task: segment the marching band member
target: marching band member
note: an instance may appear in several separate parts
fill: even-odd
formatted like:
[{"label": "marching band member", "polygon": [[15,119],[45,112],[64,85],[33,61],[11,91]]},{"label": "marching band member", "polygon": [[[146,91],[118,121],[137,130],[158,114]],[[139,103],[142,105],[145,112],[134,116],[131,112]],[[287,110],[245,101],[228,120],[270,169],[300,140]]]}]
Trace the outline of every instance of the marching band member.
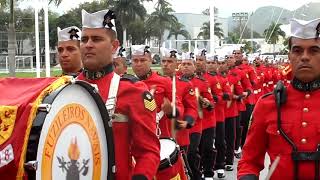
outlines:
[{"label": "marching band member", "polygon": [[81,31],[78,27],[74,26],[72,26],[61,30],[59,27],[57,28],[58,36],[58,44],[57,48],[59,61],[62,71],[62,75],[68,75],[76,77],[82,70],[82,66],[80,48]]},{"label": "marching band member", "polygon": [[[189,79],[195,88],[195,93],[199,102],[198,103],[198,113],[199,115],[196,121],[194,126],[190,130],[190,144],[188,154],[188,159],[193,175],[192,179],[196,180],[200,180],[202,175],[200,170],[201,170],[200,164],[202,152],[199,149],[201,140],[201,136],[203,131],[202,124],[203,121],[208,121],[213,123],[215,122],[211,119],[216,117],[214,117],[213,103],[214,103],[209,86],[208,82],[202,77],[196,75],[195,73],[196,69],[194,59],[194,53],[185,53],[182,61],[181,66],[182,77]],[[203,163],[204,169],[204,173],[211,171],[208,167],[213,168],[213,160],[211,157],[213,156],[212,147],[213,149],[213,139],[212,135],[206,140],[208,140],[207,144],[212,145],[207,149],[202,149],[209,153],[204,155],[208,158],[207,161],[212,160],[212,161]]]},{"label": "marching band member", "polygon": [[125,48],[121,47],[119,49],[118,47],[118,52],[114,58],[113,57],[114,72],[121,76],[121,75],[126,74],[127,74],[127,66],[126,61],[127,61],[126,59]]},{"label": "marching band member", "polygon": [[[216,151],[213,147],[215,137],[216,119],[216,108],[210,114],[211,117],[204,117],[204,120],[202,122],[202,132],[200,144],[201,161],[203,172],[205,179],[212,179],[214,175],[214,167]],[[207,82],[209,87],[209,91],[214,100],[214,104],[215,104],[222,99],[222,90],[217,78],[211,75],[206,72],[206,49],[202,49],[196,56],[196,63],[195,61],[196,69],[196,74],[202,79]]]},{"label": "marching band member", "polygon": [[278,162],[275,166],[271,179],[277,180],[284,179],[320,179],[319,158],[320,150],[319,122],[317,118],[320,114],[318,97],[320,96],[320,19],[316,19],[311,21],[302,21],[294,19],[290,21],[291,27],[291,35],[289,39],[289,57],[292,67],[292,72],[294,77],[289,86],[285,87],[283,83],[277,83],[274,92],[268,94],[262,97],[257,103],[252,116],[251,125],[248,133],[247,140],[243,148],[243,156],[238,165],[238,179],[243,180],[259,179],[259,173],[264,167],[265,152],[267,152],[271,160],[271,164]]},{"label": "marching band member", "polygon": [[[176,117],[173,116],[173,106],[171,103],[173,98],[172,93],[172,83],[170,79],[162,76],[157,73],[152,71],[151,68],[152,61],[151,57],[151,53],[148,46],[141,45],[143,46],[132,46],[132,67],[134,72],[139,79],[146,84],[154,96],[157,107],[156,110],[157,114],[154,120],[159,126],[159,130],[157,130],[158,135],[162,138],[171,138],[175,136],[174,132],[172,130],[172,122],[181,119],[184,112],[183,106],[179,97],[176,95]],[[156,177],[156,179],[170,180],[172,178],[185,176],[182,163],[179,157],[177,163],[170,167],[162,170],[158,170]]]},{"label": "marching band member", "polygon": [[[115,156],[116,170],[115,179],[120,180],[149,180],[153,178],[157,171],[160,160],[160,146],[159,141],[155,133],[156,129],[155,117],[156,109],[155,101],[145,85],[141,85],[140,82],[136,82],[129,78],[120,78],[117,74],[113,72],[113,65],[112,63],[113,57],[119,45],[119,42],[116,37],[116,33],[114,21],[115,17],[115,13],[110,10],[103,10],[91,14],[82,9],[82,34],[80,48],[84,70],[77,78],[98,86],[99,93],[106,104],[107,109],[112,120],[112,125],[115,148]],[[132,159],[135,158],[135,167],[132,166]]]}]

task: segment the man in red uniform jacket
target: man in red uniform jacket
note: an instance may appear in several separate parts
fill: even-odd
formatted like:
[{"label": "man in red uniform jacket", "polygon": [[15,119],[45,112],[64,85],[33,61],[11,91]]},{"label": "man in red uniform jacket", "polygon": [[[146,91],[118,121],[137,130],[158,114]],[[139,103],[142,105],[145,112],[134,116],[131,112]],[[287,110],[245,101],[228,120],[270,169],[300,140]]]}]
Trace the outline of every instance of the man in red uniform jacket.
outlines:
[{"label": "man in red uniform jacket", "polygon": [[[207,180],[211,180],[214,175],[214,167],[216,151],[213,147],[213,143],[215,138],[216,123],[216,119],[215,108],[208,118],[204,115],[204,121],[202,121],[202,133],[200,145],[201,157],[201,161],[203,169],[204,178]],[[206,49],[202,49],[200,53],[196,57],[196,73],[199,77],[207,82],[210,89],[210,93],[214,100],[214,104],[215,104],[222,99],[222,90],[217,78],[211,75],[206,72],[206,61],[207,57],[206,53]]]},{"label": "man in red uniform jacket", "polygon": [[208,138],[207,144],[210,144],[211,149],[204,149],[208,153],[202,154],[199,150],[200,143],[202,139],[201,134],[202,136],[203,130],[202,125],[203,121],[207,121],[212,122],[213,115],[213,99],[210,90],[209,86],[206,80],[201,77],[195,75],[195,69],[196,71],[193,53],[187,53],[183,59],[181,65],[181,70],[183,78],[187,78],[192,82],[193,86],[199,90],[199,94],[198,101],[199,99],[198,107],[198,111],[199,115],[194,126],[190,130],[190,143],[188,155],[188,160],[191,167],[192,172],[194,180],[200,180],[202,176],[200,166],[201,155],[204,155],[209,162],[203,162],[204,169],[204,173],[211,173],[210,171],[213,166],[213,151],[212,153],[213,145],[213,137],[210,135],[211,139]]},{"label": "man in red uniform jacket", "polygon": [[[173,124],[176,123],[171,121],[175,120],[179,120],[183,114],[183,107],[180,99],[176,94],[176,117],[173,116],[172,95],[172,84],[171,79],[162,76],[157,73],[159,72],[152,72],[151,67],[152,62],[151,53],[148,46],[136,46],[132,48],[132,67],[134,72],[139,79],[147,85],[150,90],[154,95],[157,107],[157,116],[155,120],[159,124],[160,132],[158,135],[160,135],[160,141],[162,137],[163,138],[171,138],[175,136],[175,132]],[[181,172],[181,167],[183,168],[181,163],[181,159],[178,157],[178,161],[172,166],[157,172],[156,178],[165,180],[177,177],[178,175],[181,179],[185,172]],[[156,131],[159,132],[159,130]]]},{"label": "man in red uniform jacket", "polygon": [[184,109],[184,113],[181,120],[177,120],[177,126],[178,130],[176,136],[177,142],[180,146],[180,148],[187,152],[190,143],[189,136],[189,130],[194,125],[196,120],[198,116],[197,107],[197,103],[196,98],[194,92],[194,88],[191,82],[187,79],[182,77],[178,77],[176,74],[177,64],[177,51],[173,50],[163,49],[164,56],[161,61],[161,65],[163,72],[163,74],[171,79],[175,74],[176,76],[176,89],[177,95],[182,101]]},{"label": "man in red uniform jacket", "polygon": [[[216,132],[215,145],[217,152],[215,166],[216,171],[217,169],[217,174],[218,178],[224,178],[225,176],[225,171],[224,173],[225,165],[225,150],[226,152],[225,143],[225,110],[226,102],[230,100],[231,100],[231,89],[228,83],[228,80],[219,73],[218,72],[218,63],[215,59],[208,58],[207,61],[207,72],[209,83],[212,82],[211,79],[216,78],[217,83],[212,83],[211,86],[212,91],[221,96],[218,100],[215,107],[216,123]],[[219,91],[215,91],[215,87],[217,90]]]},{"label": "man in red uniform jacket", "polygon": [[238,165],[238,179],[243,180],[258,179],[259,173],[264,167],[264,163],[265,153],[267,152],[273,164],[277,156],[280,158],[271,179],[277,180],[284,179],[320,179],[319,166],[320,141],[319,130],[320,127],[318,118],[320,114],[319,106],[320,86],[320,19],[309,21],[299,21],[294,18],[291,22],[291,36],[289,40],[289,58],[291,62],[294,79],[286,89],[283,84],[278,84],[274,92],[264,96],[257,103],[253,113],[252,120],[247,139],[243,149],[243,156]]},{"label": "man in red uniform jacket", "polygon": [[[160,146],[159,141],[155,133],[156,129],[155,117],[156,109],[153,98],[145,85],[133,82],[129,79],[122,78],[119,83],[115,106],[112,122],[113,135],[115,144],[115,154],[116,170],[115,179],[120,180],[149,180],[153,178],[157,171],[160,160]],[[80,49],[81,47],[81,54],[84,67],[84,71],[79,75],[78,79],[97,85],[101,96],[104,101],[109,101],[108,97],[110,86],[114,86],[110,81],[117,76],[113,71],[112,58],[112,54],[116,52],[119,42],[116,38],[115,26],[114,21],[115,16],[113,11],[108,10],[104,10],[91,14],[83,10],[82,13],[82,22],[83,28]],[[135,158],[135,167],[132,166],[132,159]]]}]

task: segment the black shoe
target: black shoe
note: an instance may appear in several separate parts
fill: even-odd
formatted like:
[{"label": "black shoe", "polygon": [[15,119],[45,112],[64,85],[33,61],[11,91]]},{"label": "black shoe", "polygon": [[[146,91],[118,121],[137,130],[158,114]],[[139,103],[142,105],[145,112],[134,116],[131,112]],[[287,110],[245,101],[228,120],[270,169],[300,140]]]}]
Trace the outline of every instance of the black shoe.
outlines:
[{"label": "black shoe", "polygon": [[242,154],[240,153],[236,153],[234,154],[237,159],[241,159]]},{"label": "black shoe", "polygon": [[217,172],[217,177],[220,178],[225,178],[226,177],[225,173],[223,169],[218,169]]},{"label": "black shoe", "polygon": [[226,165],[225,168],[226,171],[233,171],[233,169],[232,165]]}]

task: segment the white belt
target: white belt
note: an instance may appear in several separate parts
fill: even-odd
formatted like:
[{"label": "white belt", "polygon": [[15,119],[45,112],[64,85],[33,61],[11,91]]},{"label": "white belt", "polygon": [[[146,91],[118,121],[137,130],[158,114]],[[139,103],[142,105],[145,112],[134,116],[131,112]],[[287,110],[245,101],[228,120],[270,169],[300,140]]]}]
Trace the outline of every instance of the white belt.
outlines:
[{"label": "white belt", "polygon": [[128,122],[128,117],[125,115],[116,113],[112,115],[112,122],[116,122],[121,123]]},{"label": "white belt", "polygon": [[266,87],[268,85],[265,83],[263,83],[263,87]]},{"label": "white belt", "polygon": [[162,118],[164,116],[164,112],[162,111],[158,112],[156,115],[156,119],[158,123]]},{"label": "white belt", "polygon": [[271,84],[269,85],[273,84],[273,81],[269,81],[268,84]]}]

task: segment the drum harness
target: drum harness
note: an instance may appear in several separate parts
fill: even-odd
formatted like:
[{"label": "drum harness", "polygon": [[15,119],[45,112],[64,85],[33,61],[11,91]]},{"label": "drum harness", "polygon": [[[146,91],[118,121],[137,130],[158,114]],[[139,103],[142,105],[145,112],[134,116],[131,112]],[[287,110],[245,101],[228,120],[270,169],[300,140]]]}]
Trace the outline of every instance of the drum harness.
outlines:
[{"label": "drum harness", "polygon": [[108,112],[109,118],[110,116],[111,121],[109,121],[109,126],[112,127],[112,122],[116,122],[114,121],[121,122],[127,122],[128,120],[128,119],[125,115],[119,114],[115,114],[116,105],[117,101],[117,94],[121,77],[118,74],[114,73],[111,81],[109,89],[108,98],[105,105]]},{"label": "drum harness", "polygon": [[320,178],[320,173],[319,169],[320,163],[320,144],[318,144],[317,149],[317,151],[305,152],[307,151],[298,151],[298,149],[294,142],[289,137],[284,131],[281,126],[281,105],[285,104],[285,103],[287,99],[287,94],[286,89],[282,81],[279,81],[276,86],[274,90],[275,100],[277,108],[277,122],[278,132],[292,148],[291,159],[293,160],[294,164],[294,180],[298,180],[299,172],[299,168],[298,168],[300,160],[301,161],[315,161],[315,180],[319,180]]}]

